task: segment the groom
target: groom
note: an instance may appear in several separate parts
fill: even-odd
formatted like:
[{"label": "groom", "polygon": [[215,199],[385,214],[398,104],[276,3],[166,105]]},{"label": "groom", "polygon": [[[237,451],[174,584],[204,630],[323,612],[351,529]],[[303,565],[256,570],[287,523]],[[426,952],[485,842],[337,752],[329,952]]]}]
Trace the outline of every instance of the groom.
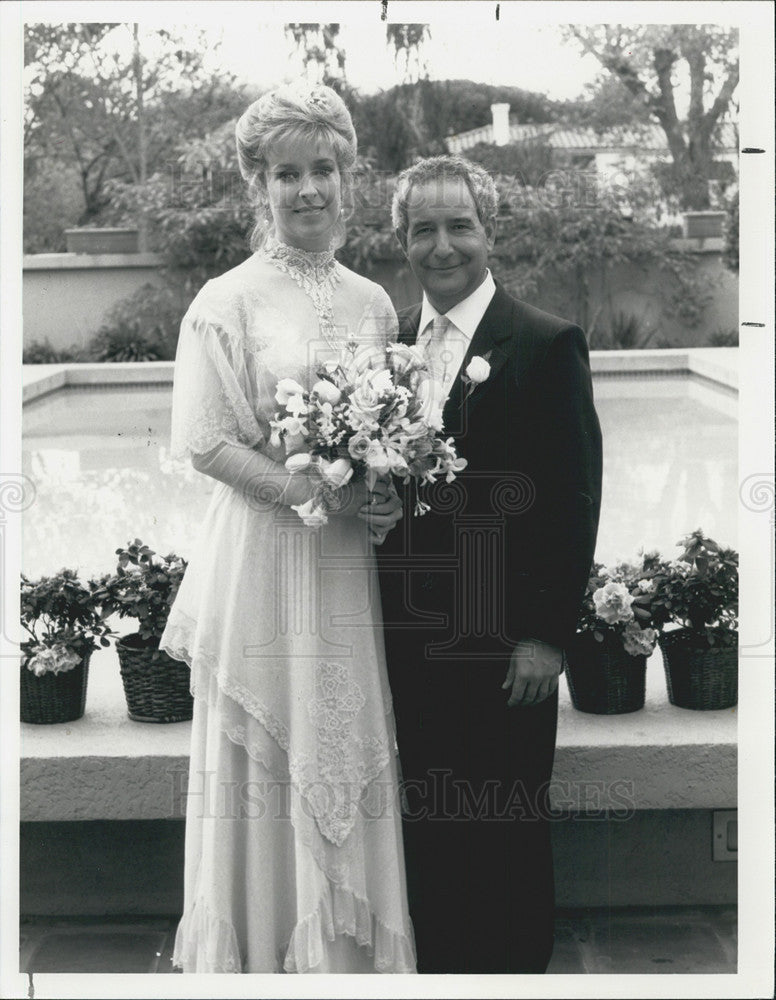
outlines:
[{"label": "groom", "polygon": [[431,512],[413,517],[414,497],[408,497],[404,516],[378,551],[388,662],[404,788],[404,831],[411,913],[415,927],[420,971],[432,973],[545,972],[552,951],[554,895],[547,794],[554,757],[559,677],[593,558],[600,504],[601,436],[593,399],[586,341],[580,328],[515,299],[493,280],[487,262],[495,240],[497,196],[492,179],[482,168],[459,157],[441,156],[416,163],[399,177],[392,210],[396,234],[424,293],[422,302],[401,314],[401,340],[423,349],[442,387],[444,431],[469,465],[452,484],[440,483],[426,490]]}]

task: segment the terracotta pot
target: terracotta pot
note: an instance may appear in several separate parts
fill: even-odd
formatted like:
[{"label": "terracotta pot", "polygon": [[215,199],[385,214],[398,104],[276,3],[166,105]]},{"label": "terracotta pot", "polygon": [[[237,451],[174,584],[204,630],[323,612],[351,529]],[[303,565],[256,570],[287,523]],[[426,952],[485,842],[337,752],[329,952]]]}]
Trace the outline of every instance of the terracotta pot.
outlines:
[{"label": "terracotta pot", "polygon": [[139,244],[139,234],[137,229],[127,228],[76,228],[65,230],[67,250],[72,253],[95,254],[118,254],[137,253]]}]

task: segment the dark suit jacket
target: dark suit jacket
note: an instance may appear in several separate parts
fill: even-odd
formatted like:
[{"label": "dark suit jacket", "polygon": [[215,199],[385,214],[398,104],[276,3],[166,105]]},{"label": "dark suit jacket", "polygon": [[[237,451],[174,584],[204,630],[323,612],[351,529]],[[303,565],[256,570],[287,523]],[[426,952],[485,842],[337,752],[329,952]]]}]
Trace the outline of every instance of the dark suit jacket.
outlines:
[{"label": "dark suit jacket", "polygon": [[[594,406],[587,345],[582,329],[513,298],[499,286],[473,337],[461,371],[475,355],[487,357],[491,374],[468,395],[459,372],[444,410],[445,435],[454,437],[459,456],[468,460],[467,468],[450,486],[442,481],[426,491],[433,510],[421,518],[412,515],[415,486],[410,487],[404,516],[378,552],[386,629],[407,637],[436,637],[437,656],[454,659],[507,657],[516,642],[533,637],[563,647],[573,634],[594,553],[600,505],[602,453],[600,427]],[[421,310],[419,304],[400,314],[401,340],[414,344]]]}]

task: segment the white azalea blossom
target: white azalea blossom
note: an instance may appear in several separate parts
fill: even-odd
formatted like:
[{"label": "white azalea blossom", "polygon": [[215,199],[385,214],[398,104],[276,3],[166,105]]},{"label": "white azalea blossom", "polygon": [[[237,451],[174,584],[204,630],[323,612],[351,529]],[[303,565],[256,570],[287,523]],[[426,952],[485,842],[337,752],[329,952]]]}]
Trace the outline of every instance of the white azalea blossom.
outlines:
[{"label": "white azalea blossom", "polygon": [[67,647],[61,644],[56,644],[50,647],[43,647],[27,660],[27,667],[37,676],[42,676],[47,673],[62,673],[72,670],[82,662],[82,657]]},{"label": "white azalea blossom", "polygon": [[632,608],[633,598],[624,584],[617,582],[609,582],[594,592],[593,597],[596,614],[601,620],[611,625],[623,623],[631,620],[634,616]]}]

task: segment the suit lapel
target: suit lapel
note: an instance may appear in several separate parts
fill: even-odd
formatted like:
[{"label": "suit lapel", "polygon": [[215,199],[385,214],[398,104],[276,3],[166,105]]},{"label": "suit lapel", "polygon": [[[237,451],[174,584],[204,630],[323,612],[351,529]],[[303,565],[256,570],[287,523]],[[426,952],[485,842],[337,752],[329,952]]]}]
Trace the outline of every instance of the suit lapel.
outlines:
[{"label": "suit lapel", "polygon": [[[443,410],[444,425],[447,433],[458,434],[467,421],[462,419],[461,410],[465,408],[469,415],[492,384],[511,352],[509,343],[515,334],[512,319],[512,299],[498,286],[473,336],[451,389],[450,395]],[[489,375],[485,381],[473,387],[465,386],[461,376],[474,356],[486,357],[491,369]]]}]

